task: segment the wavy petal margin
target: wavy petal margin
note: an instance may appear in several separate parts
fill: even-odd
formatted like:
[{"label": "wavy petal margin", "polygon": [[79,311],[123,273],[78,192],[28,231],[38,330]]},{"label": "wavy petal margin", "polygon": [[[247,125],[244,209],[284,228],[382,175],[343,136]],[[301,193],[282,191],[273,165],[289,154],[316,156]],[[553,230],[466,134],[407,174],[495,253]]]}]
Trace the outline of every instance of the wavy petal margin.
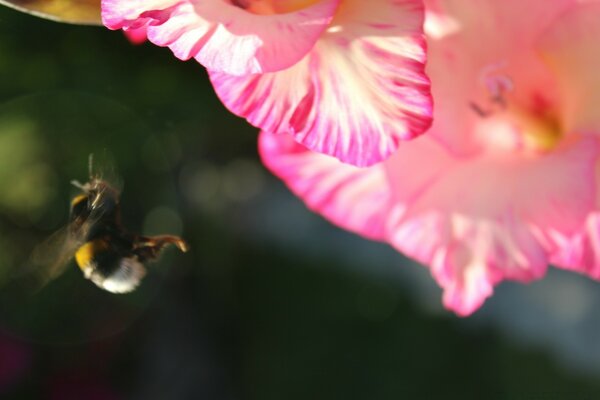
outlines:
[{"label": "wavy petal margin", "polygon": [[245,118],[254,125],[268,132],[293,135],[296,141],[314,151],[336,157],[343,162],[359,166],[368,166],[386,159],[397,149],[400,141],[414,138],[424,132],[431,125],[432,105],[429,80],[424,71],[426,47],[422,29],[424,14],[422,1],[408,0],[382,0],[374,3],[362,0],[343,0],[330,28],[323,35],[312,52],[300,62],[289,69],[275,73],[238,77],[216,72],[209,73],[218,96],[232,112]]},{"label": "wavy petal margin", "polygon": [[389,210],[391,194],[383,167],[379,165],[371,168],[360,168],[342,164],[336,159],[312,152],[297,143],[290,137],[261,132],[259,139],[259,150],[263,162],[272,172],[286,183],[290,190],[303,200],[310,209],[322,215],[333,223],[344,228],[373,240],[385,240],[385,221]]},{"label": "wavy petal margin", "polygon": [[[483,157],[473,159],[452,157],[441,145],[425,136],[404,146],[387,162],[368,168],[357,168],[309,150],[293,142],[289,137],[260,133],[260,152],[266,166],[312,209],[339,226],[369,238],[387,242],[403,253],[428,266],[437,282],[444,289],[444,306],[462,316],[469,315],[478,309],[493,292],[493,287],[505,279],[526,282],[542,278],[553,255],[566,250],[564,244],[577,236],[595,206],[595,167],[600,150],[597,140],[592,137],[582,138],[553,153],[541,157],[512,159]],[[414,160],[421,160],[422,167],[406,168],[415,165]]]},{"label": "wavy petal margin", "polygon": [[153,44],[170,48],[176,57],[185,60],[193,58],[210,70],[223,72],[234,75],[242,75],[278,71],[292,66],[305,56],[313,47],[332,19],[340,0],[324,0],[300,10],[281,14],[255,14],[224,0],[102,0],[102,18],[104,25],[110,29],[121,29],[128,30],[146,26],[148,31],[148,38]]},{"label": "wavy petal margin", "polygon": [[389,169],[394,171],[406,164],[406,154],[411,150],[420,154],[410,154],[438,165],[438,174],[432,179],[413,180],[422,186],[393,179],[397,193],[415,193],[402,216],[389,222],[389,241],[398,250],[431,267],[432,274],[444,290],[444,305],[460,315],[468,315],[478,309],[493,292],[493,287],[503,280],[529,281],[539,279],[544,275],[553,254],[580,231],[595,206],[595,168],[599,153],[598,141],[592,137],[583,137],[554,152],[537,157],[521,157],[505,158],[485,157],[445,160],[428,148],[416,149],[412,143],[400,149]]},{"label": "wavy petal margin", "polygon": [[560,236],[551,238],[559,245],[555,246],[551,261],[555,265],[561,268],[577,272],[596,280],[600,280],[600,212],[595,212],[588,216],[586,223],[579,234],[572,237],[566,238]]}]

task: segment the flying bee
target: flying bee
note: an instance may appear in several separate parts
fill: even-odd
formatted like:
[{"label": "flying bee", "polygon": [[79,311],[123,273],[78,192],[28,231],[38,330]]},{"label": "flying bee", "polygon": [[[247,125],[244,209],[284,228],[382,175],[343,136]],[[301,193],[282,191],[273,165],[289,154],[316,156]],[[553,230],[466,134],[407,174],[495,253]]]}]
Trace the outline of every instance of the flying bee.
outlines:
[{"label": "flying bee", "polygon": [[89,180],[83,184],[77,181],[70,182],[82,192],[72,199],[68,225],[52,236],[34,251],[34,264],[41,265],[51,261],[42,278],[43,283],[58,276],[73,257],[86,278],[90,280],[99,287],[113,293],[126,293],[135,290],[146,273],[145,262],[156,260],[167,246],[174,245],[183,252],[187,251],[188,247],[185,241],[179,237],[171,235],[145,236],[130,232],[121,224],[120,205],[120,192],[118,184],[110,182],[103,174],[94,170],[93,155],[89,157]]}]

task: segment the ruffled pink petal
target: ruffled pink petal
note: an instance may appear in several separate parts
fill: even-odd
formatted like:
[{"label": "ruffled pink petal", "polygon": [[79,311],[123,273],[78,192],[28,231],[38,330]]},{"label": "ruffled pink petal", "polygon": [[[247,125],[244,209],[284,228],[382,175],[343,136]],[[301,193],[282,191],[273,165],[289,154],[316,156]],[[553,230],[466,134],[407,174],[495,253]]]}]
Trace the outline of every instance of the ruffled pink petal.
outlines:
[{"label": "ruffled pink petal", "polygon": [[[441,286],[444,288],[443,297],[443,305],[448,309],[453,311],[460,316],[468,316],[479,309],[483,304],[485,300],[493,294],[493,289],[499,280],[494,280],[490,275],[486,264],[481,262],[463,266],[453,265],[451,261],[444,260],[440,264],[446,268],[451,269],[457,275],[447,284]],[[437,268],[432,268],[432,272],[436,275]],[[447,258],[451,259],[455,256],[451,253]]]},{"label": "ruffled pink petal", "polygon": [[143,26],[148,27],[148,39],[155,44],[169,47],[177,57],[183,60],[194,58],[208,69],[238,75],[278,71],[294,65],[313,48],[314,44],[332,19],[340,0],[324,0],[300,10],[281,14],[260,15],[252,13],[223,0],[102,0],[102,14],[103,22],[109,29],[133,29]]},{"label": "ruffled pink petal", "polygon": [[431,122],[432,105],[428,77],[424,74],[425,44],[422,34],[423,10],[421,1],[407,0],[403,1],[383,0],[374,3],[361,0],[345,0],[330,27],[310,54],[293,67],[276,73],[241,77],[212,72],[210,76],[218,95],[229,109],[267,132],[292,134],[296,141],[315,151],[336,157],[344,162],[360,166],[368,166],[385,159],[397,149],[400,140],[414,138],[428,128]]},{"label": "ruffled pink petal", "polygon": [[520,220],[508,209],[504,213],[481,220],[468,215],[447,215],[433,211],[419,216],[403,219],[398,224],[391,227],[390,240],[394,246],[408,255],[430,266],[432,274],[444,291],[443,300],[445,306],[462,316],[469,315],[478,309],[488,297],[492,295],[494,286],[505,279],[527,282],[540,278],[545,274],[547,262],[546,253],[530,231],[527,224]]},{"label": "ruffled pink petal", "polygon": [[590,2],[586,4],[581,4],[566,13],[553,24],[539,40],[538,49],[545,60],[558,78],[561,86],[564,103],[562,108],[564,125],[566,130],[600,133],[600,114],[597,109],[600,104],[600,76],[598,68],[600,64],[600,2]]},{"label": "ruffled pink petal", "polygon": [[595,212],[589,215],[585,225],[577,235],[565,238],[563,237],[553,238],[556,244],[552,255],[551,262],[558,267],[584,274],[593,279],[600,280],[600,212]]},{"label": "ruffled pink petal", "polygon": [[492,292],[493,286],[504,279],[527,281],[543,277],[550,255],[560,246],[560,239],[573,238],[584,224],[587,216],[594,207],[595,195],[595,164],[598,158],[599,146],[594,138],[584,138],[556,152],[537,157],[454,159],[452,163],[440,158],[427,147],[405,146],[387,163],[389,171],[400,171],[410,150],[408,157],[430,159],[438,166],[437,173],[428,172],[423,179],[400,180],[407,173],[399,172],[391,175],[396,191],[412,201],[403,214],[390,221],[390,241],[399,250],[431,266],[433,275],[444,290],[444,304],[461,315],[467,315],[477,309]]},{"label": "ruffled pink petal", "polygon": [[283,180],[296,195],[303,199],[310,209],[321,214],[333,223],[374,240],[383,240],[386,217],[390,206],[390,188],[387,184],[385,172],[380,165],[369,168],[359,168],[342,164],[336,159],[312,152],[297,143],[290,137],[261,132],[259,139],[259,149],[264,164],[276,175]]},{"label": "ruffled pink petal", "polygon": [[293,143],[288,137],[261,133],[260,152],[266,165],[314,210],[341,227],[371,238],[387,241],[400,251],[430,267],[433,275],[444,291],[444,305],[460,315],[470,315],[493,293],[493,287],[504,279],[526,282],[541,278],[546,272],[549,257],[561,247],[560,238],[574,238],[584,225],[588,214],[594,209],[595,194],[594,173],[600,147],[596,139],[591,137],[582,138],[551,153],[541,156],[456,158],[429,137],[423,137],[403,146],[387,162],[368,168],[357,168],[313,152]]}]

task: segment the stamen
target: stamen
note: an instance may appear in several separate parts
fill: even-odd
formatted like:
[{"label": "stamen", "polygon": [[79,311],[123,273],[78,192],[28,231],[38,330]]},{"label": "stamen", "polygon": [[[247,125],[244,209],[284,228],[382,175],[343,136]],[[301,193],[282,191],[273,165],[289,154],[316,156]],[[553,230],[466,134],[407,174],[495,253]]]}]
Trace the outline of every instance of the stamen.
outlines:
[{"label": "stamen", "polygon": [[489,95],[487,101],[489,104],[485,108],[472,100],[469,104],[470,108],[479,116],[483,118],[488,117],[496,112],[506,110],[508,106],[506,98],[507,94],[514,90],[514,85],[512,79],[507,75],[497,73],[499,69],[505,68],[507,64],[506,60],[488,65],[482,69],[479,78],[480,83],[485,89]]},{"label": "stamen", "polygon": [[515,88],[512,80],[509,76],[497,72],[500,70],[506,68],[508,63],[504,60],[497,63],[488,65],[482,69],[480,76],[480,81],[490,94],[491,98],[496,102],[504,103],[504,94],[510,92]]},{"label": "stamen", "polygon": [[472,101],[468,103],[470,107],[479,117],[484,118],[486,118],[492,115],[492,111],[488,110],[485,110],[475,102]]}]

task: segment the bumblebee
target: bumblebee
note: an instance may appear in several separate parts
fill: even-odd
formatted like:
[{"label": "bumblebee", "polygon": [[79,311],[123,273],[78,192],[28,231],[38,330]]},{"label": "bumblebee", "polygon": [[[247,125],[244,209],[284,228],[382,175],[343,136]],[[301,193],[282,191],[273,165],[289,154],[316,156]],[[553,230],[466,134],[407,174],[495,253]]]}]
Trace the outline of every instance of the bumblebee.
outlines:
[{"label": "bumblebee", "polygon": [[82,184],[77,181],[71,183],[82,192],[72,198],[68,225],[58,232],[39,248],[34,256],[38,260],[48,258],[48,254],[58,247],[58,254],[54,256],[51,265],[46,274],[45,281],[56,277],[73,257],[85,277],[101,288],[113,293],[127,293],[133,291],[140,283],[146,272],[144,263],[157,259],[164,248],[173,244],[183,252],[189,250],[186,242],[179,237],[171,235],[143,236],[129,231],[121,224],[120,207],[120,191],[117,184],[109,181],[103,174],[93,171],[93,156],[89,158],[89,180]]}]

